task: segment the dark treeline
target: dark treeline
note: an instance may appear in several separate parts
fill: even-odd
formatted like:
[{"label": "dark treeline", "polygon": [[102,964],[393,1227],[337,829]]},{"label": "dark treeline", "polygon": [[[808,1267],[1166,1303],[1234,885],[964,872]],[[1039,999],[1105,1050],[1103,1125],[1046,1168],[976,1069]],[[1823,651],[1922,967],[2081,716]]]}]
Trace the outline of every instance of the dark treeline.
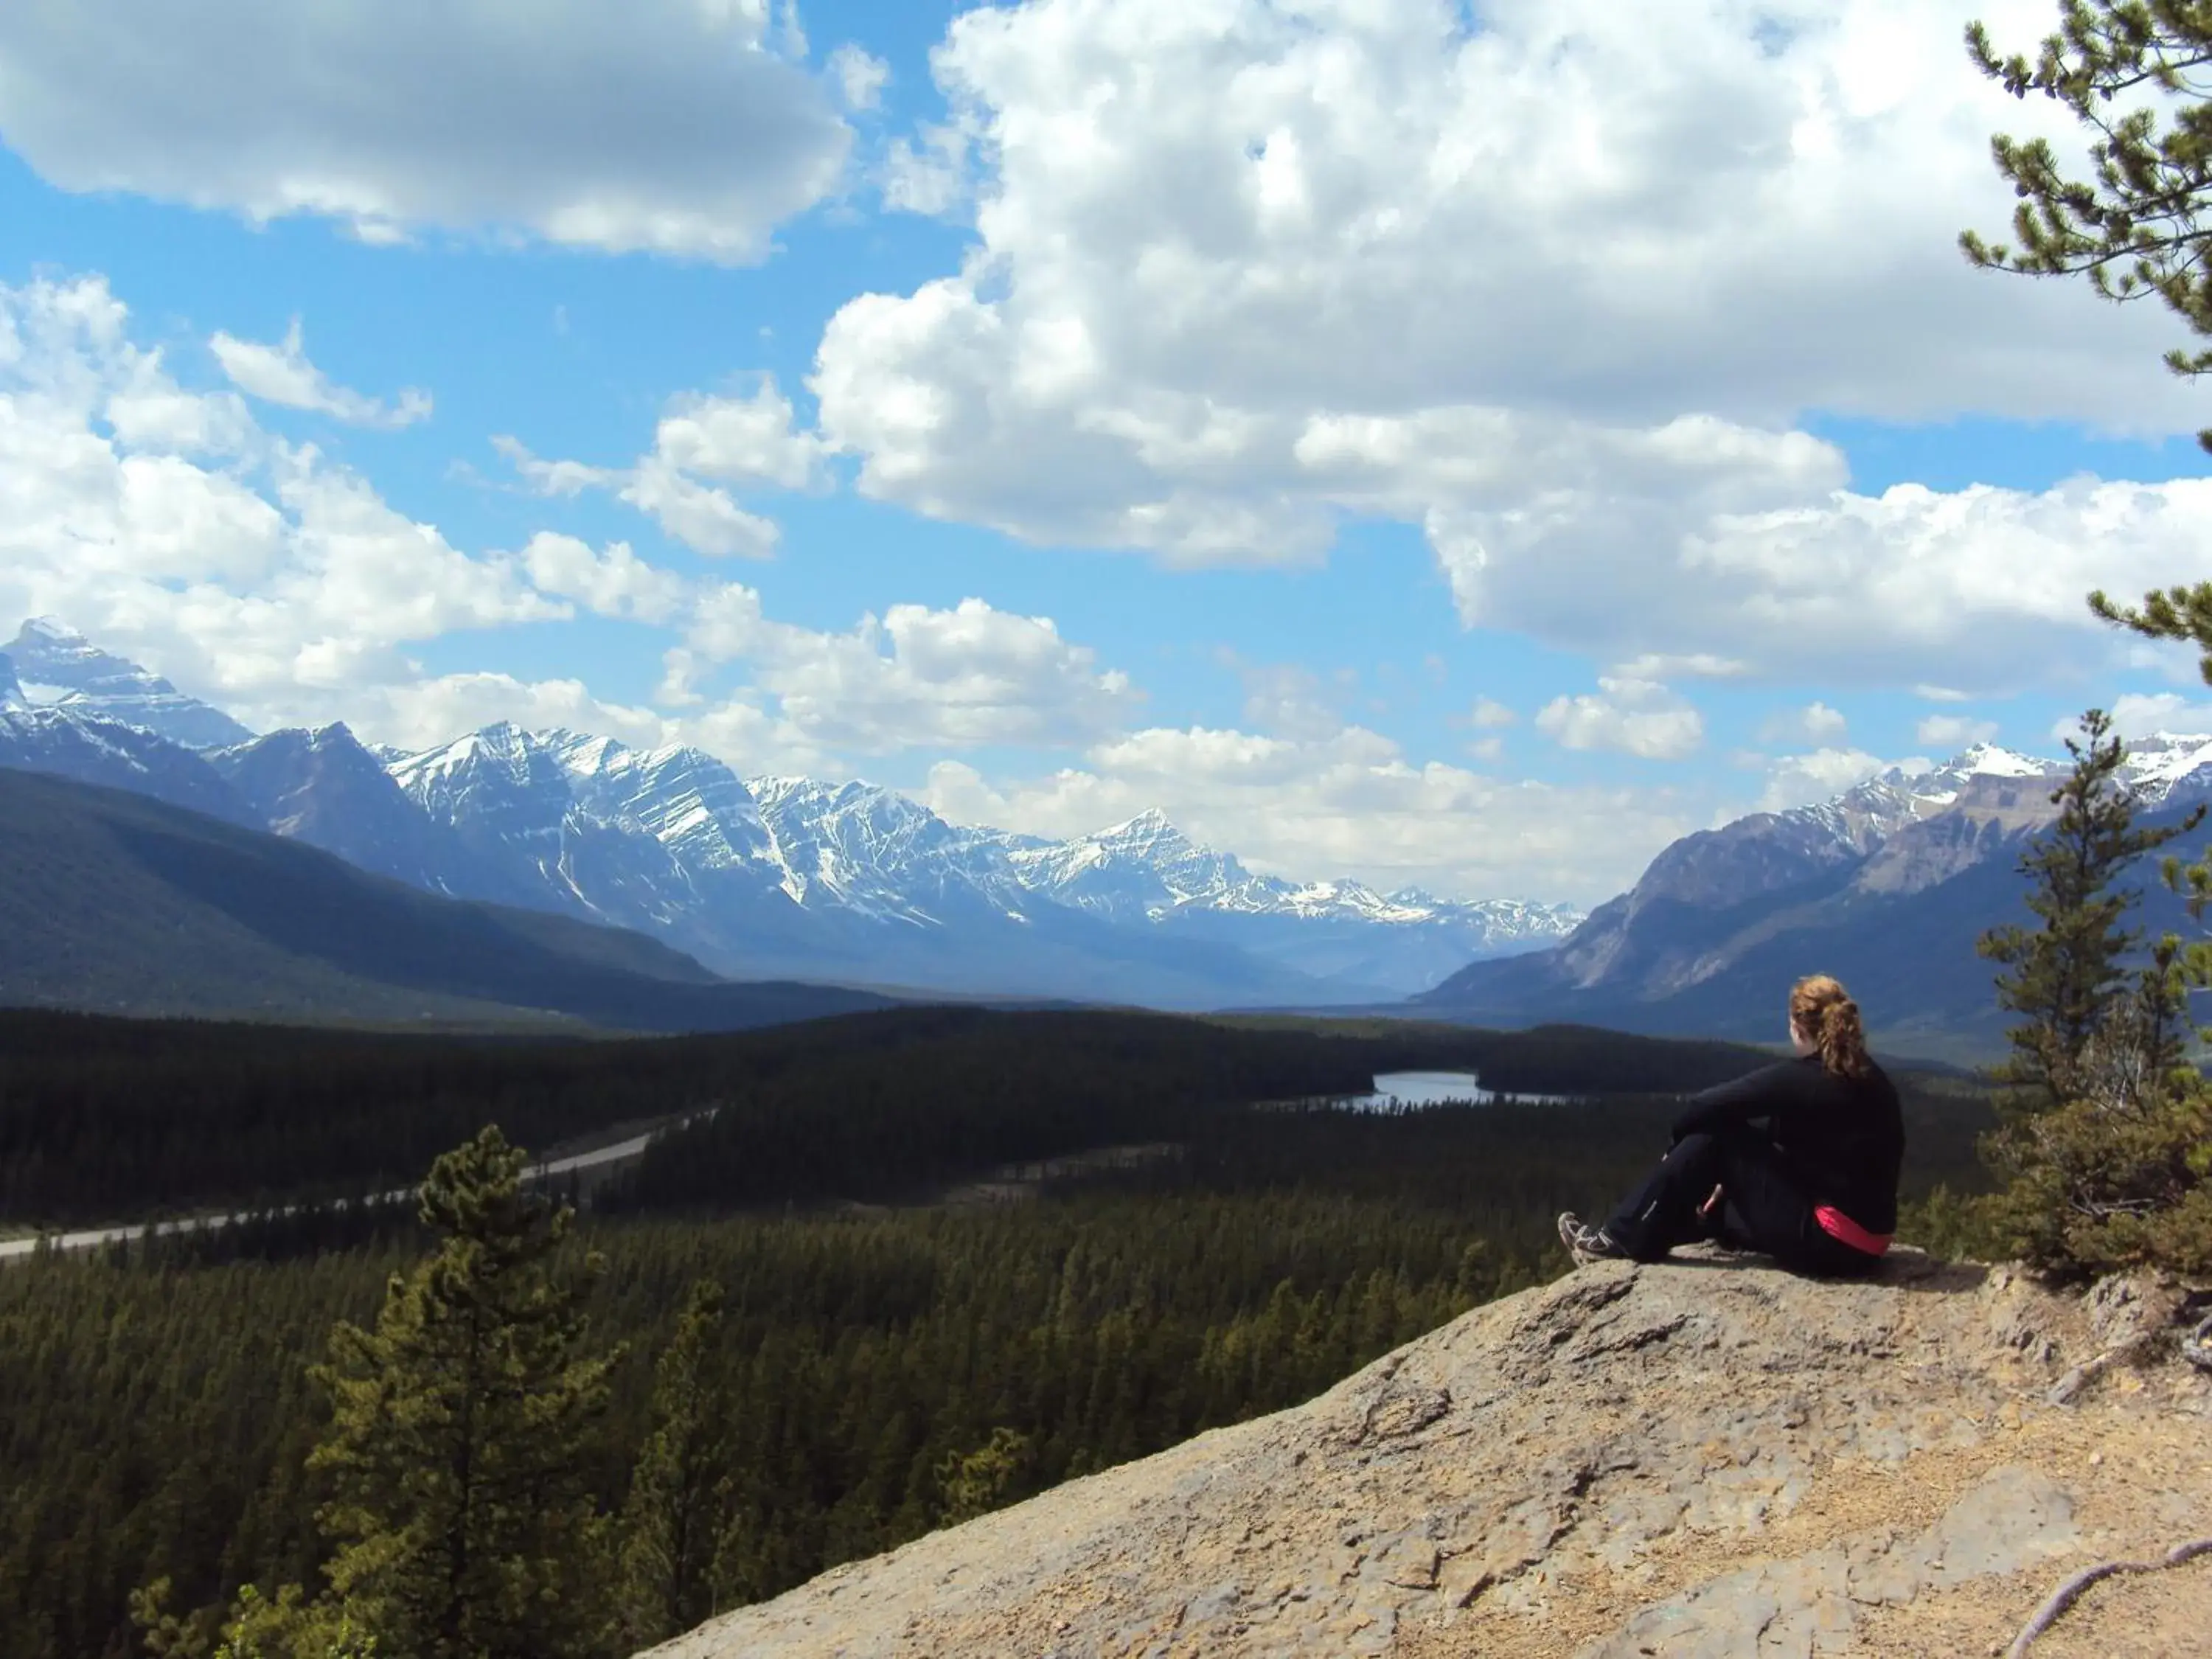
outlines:
[{"label": "dark treeline", "polygon": [[[414,1036],[188,1022],[146,1022],[41,1012],[0,1012],[0,1223],[52,1225],[133,1218],[152,1211],[386,1189],[417,1178],[434,1155],[491,1122],[533,1148],[711,1103],[728,1109],[684,1147],[719,1163],[769,1161],[773,1173],[734,1174],[754,1198],[877,1194],[992,1162],[1073,1152],[1113,1140],[1171,1138],[1197,1108],[1273,1097],[1364,1091],[1373,1072],[1413,1066],[1474,1067],[1495,1087],[1561,1092],[1694,1088],[1743,1068],[1752,1052],[1726,1045],[1669,1042],[1565,1030],[1498,1033],[1375,1023],[1347,1030],[1307,1022],[1210,1022],[1169,1016],[927,1008],[848,1016],[755,1032],[699,1037],[595,1041]],[[679,1194],[683,1170],[647,1196],[727,1201],[727,1188]]]},{"label": "dark treeline", "polygon": [[[1380,1046],[1371,1040],[1330,1038],[1306,1031],[1256,1031],[1157,1017],[1052,1012],[1008,1014],[963,1012],[926,1024],[902,1015],[905,1041],[835,1053],[732,1088],[718,1101],[714,1115],[663,1137],[600,1200],[608,1210],[725,1211],[762,1203],[894,1200],[994,1164],[1054,1156],[1117,1143],[1178,1139],[1210,1109],[1292,1094],[1365,1091]],[[880,1015],[860,1025],[878,1031]]]}]

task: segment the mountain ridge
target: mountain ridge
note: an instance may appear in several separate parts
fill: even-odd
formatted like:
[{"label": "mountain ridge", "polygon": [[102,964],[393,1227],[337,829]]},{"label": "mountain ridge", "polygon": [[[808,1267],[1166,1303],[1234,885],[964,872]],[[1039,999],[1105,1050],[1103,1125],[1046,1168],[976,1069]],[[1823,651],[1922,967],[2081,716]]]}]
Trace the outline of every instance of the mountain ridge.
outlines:
[{"label": "mountain ridge", "polygon": [[0,768],[0,1004],[155,1016],[240,1016],[272,1019],[582,1030],[711,1030],[890,1006],[892,999],[837,988],[778,983],[733,984],[651,938],[538,911],[444,897],[362,870],[322,849],[174,805],[142,793]]},{"label": "mountain ridge", "polygon": [[[1065,841],[946,821],[900,791],[856,781],[751,777],[694,746],[641,748],[591,733],[495,723],[411,754],[362,744],[343,723],[197,749],[124,719],[228,719],[51,622],[20,634],[47,679],[10,678],[0,657],[0,761],[137,791],[252,827],[268,827],[428,891],[529,908],[642,931],[728,975],[921,986],[962,997],[1017,994],[1187,1008],[1353,1008],[1507,1024],[1560,1019],[1655,1032],[1760,1037],[1772,979],[1819,962],[1874,978],[1869,1012],[1916,1041],[1987,1048],[1996,1026],[1972,937],[2018,909],[2019,892],[1997,874],[2049,814],[2045,796],[2064,763],[1983,743],[1918,771],[1893,767],[1820,803],[1741,817],[1662,848],[1629,890],[1589,913],[1521,899],[1444,900],[1409,887],[1385,893],[1351,878],[1299,882],[1254,872],[1234,854],[1194,841],[1157,809]],[[2212,738],[2160,732],[2131,744],[2128,775],[2160,811],[2212,795]]]},{"label": "mountain ridge", "polygon": [[[1914,775],[1893,768],[1820,804],[1748,816],[1677,840],[1656,856],[1631,890],[1595,909],[1561,944],[1507,960],[1472,963],[1410,1002],[1431,1012],[1489,1023],[1566,1019],[1634,1030],[1760,1038],[1772,1024],[1777,988],[1808,971],[1833,972],[1854,987],[1878,1035],[1925,1053],[1978,1058],[1999,1045],[2002,1021],[1974,942],[1984,930],[2008,921],[2030,921],[2016,857],[2056,814],[2050,798],[2068,765],[1980,744],[1944,764]],[[2212,789],[2212,738],[2160,732],[2131,746],[2124,775],[2137,787],[2148,823],[2171,823]],[[2187,924],[2178,902],[2153,886],[2142,918],[2155,932]]]},{"label": "mountain ridge", "polygon": [[[18,695],[0,682],[0,762],[125,788],[300,839],[427,891],[533,908],[644,931],[735,976],[803,976],[928,986],[957,995],[1041,994],[1188,1008],[1272,1003],[1359,1004],[1387,1000],[1436,983],[1470,957],[1524,948],[1564,936],[1581,915],[1567,907],[1509,900],[1455,903],[1421,894],[1379,895],[1353,880],[1289,883],[1190,842],[1157,811],[1066,843],[949,823],[902,793],[865,782],[742,775],[694,747],[638,748],[587,732],[495,723],[412,754],[361,743],[343,723],[258,735],[50,619],[27,623],[10,652],[27,653],[45,677]],[[1070,884],[1068,868],[1110,848],[1110,874]]]}]

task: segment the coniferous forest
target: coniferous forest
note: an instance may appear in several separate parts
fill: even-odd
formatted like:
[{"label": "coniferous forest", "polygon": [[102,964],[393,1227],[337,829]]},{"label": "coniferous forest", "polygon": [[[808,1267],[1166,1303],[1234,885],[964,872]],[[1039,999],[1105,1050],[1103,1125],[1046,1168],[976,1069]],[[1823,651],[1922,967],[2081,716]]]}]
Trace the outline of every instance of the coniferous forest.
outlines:
[{"label": "coniferous forest", "polygon": [[[0,1023],[0,1225],[16,1227],[377,1190],[439,1166],[445,1199],[272,1208],[234,1225],[0,1269],[0,1653],[25,1659],[347,1653],[351,1637],[300,1610],[338,1583],[346,1615],[386,1620],[378,1659],[449,1650],[390,1610],[412,1605],[374,1535],[392,1470],[434,1450],[380,1439],[379,1376],[440,1389],[447,1311],[498,1279],[543,1362],[514,1388],[545,1402],[520,1456],[540,1501],[515,1526],[562,1524],[562,1650],[618,1655],[850,1559],[1215,1426],[1297,1402],[1457,1312],[1559,1271],[1553,1213],[1603,1203],[1665,1144],[1674,1096],[1755,1063],[1749,1051],[1556,1030],[1520,1034],[944,1009],[898,1011],[719,1038],[599,1042],[428,1038],[10,1015]],[[500,1189],[530,1147],[713,1107],[588,1192]],[[1914,1187],[1973,1183],[1981,1095],[1942,1074],[1906,1073]],[[1369,1115],[1297,1103],[1364,1091],[1376,1072],[1423,1066],[1477,1069],[1486,1084],[1578,1098]],[[551,1651],[520,1629],[468,1637],[485,1653]],[[977,1186],[1028,1161],[1042,1180]]]}]

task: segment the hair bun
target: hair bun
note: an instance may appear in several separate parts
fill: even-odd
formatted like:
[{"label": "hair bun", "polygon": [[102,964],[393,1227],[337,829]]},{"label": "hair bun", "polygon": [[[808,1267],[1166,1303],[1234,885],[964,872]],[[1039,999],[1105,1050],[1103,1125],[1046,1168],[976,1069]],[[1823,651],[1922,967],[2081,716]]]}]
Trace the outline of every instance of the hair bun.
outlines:
[{"label": "hair bun", "polygon": [[1802,978],[1792,988],[1790,1001],[1791,1018],[1801,1030],[1814,1039],[1824,1066],[1832,1073],[1853,1078],[1865,1075],[1873,1064],[1866,1050],[1859,1007],[1838,981],[1823,974]]}]

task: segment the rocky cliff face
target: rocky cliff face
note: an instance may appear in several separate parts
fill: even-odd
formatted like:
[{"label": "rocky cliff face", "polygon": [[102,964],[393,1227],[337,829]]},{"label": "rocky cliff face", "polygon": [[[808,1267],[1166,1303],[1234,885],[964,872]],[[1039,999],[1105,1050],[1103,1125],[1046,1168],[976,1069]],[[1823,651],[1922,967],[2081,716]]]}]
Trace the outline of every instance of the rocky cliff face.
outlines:
[{"label": "rocky cliff face", "polygon": [[[1607,1263],[1480,1310],[1378,1362],[1304,1407],[1213,1434],[823,1577],[653,1650],[656,1659],[886,1659],[890,1656],[1243,1656],[1379,1654],[1692,1659],[1692,1656],[1942,1655],[1999,1652],[2058,1580],[2096,1559],[2152,1554],[2212,1532],[2212,1378],[2169,1358],[2112,1370],[2058,1406],[2068,1370],[2148,1323],[2140,1303],[2065,1304],[2001,1271],[1942,1264],[1900,1250],[1878,1283],[1824,1285],[1719,1255],[1647,1268]],[[2212,1556],[2156,1577],[2112,1581],[2034,1648],[2036,1655],[2197,1652],[2212,1604]]]}]

